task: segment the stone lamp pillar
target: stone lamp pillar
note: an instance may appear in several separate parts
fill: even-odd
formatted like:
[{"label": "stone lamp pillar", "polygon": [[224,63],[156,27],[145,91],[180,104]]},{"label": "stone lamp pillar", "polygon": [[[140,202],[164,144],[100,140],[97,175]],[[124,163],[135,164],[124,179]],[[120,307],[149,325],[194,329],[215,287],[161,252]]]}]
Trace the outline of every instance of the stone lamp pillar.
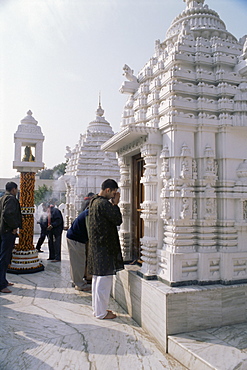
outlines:
[{"label": "stone lamp pillar", "polygon": [[15,155],[13,164],[13,168],[20,172],[20,203],[21,207],[23,224],[19,234],[19,244],[16,244],[12,256],[12,260],[8,270],[8,272],[19,274],[28,273],[32,273],[44,270],[44,267],[38,257],[38,251],[34,248],[33,241],[34,219],[34,196],[35,174],[38,170],[44,168],[44,164],[42,161],[42,154],[44,137],[38,123],[34,118],[31,111],[29,110],[26,117],[22,120],[14,136],[15,150]]}]

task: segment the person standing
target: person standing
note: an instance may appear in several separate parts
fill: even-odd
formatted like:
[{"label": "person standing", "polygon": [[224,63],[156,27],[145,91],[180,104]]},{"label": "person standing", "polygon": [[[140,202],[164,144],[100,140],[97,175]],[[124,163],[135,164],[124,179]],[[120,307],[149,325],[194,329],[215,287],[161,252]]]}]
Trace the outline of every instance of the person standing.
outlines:
[{"label": "person standing", "polygon": [[83,291],[90,291],[91,287],[87,285],[87,281],[84,276],[85,275],[86,259],[86,244],[88,241],[88,235],[86,225],[86,218],[88,215],[88,209],[86,209],[78,215],[78,216],[73,222],[71,226],[68,230],[66,235],[69,255],[70,261],[70,272],[72,283],[76,290]]},{"label": "person standing", "polygon": [[36,249],[37,249],[39,253],[43,253],[43,250],[42,252],[41,247],[43,244],[47,235],[48,235],[47,226],[47,216],[45,203],[43,203],[42,206],[43,212],[41,216],[39,221],[37,222],[40,226],[41,229],[40,236],[37,242]]},{"label": "person standing", "polygon": [[61,243],[63,227],[64,226],[63,217],[61,211],[57,208],[56,208],[52,205],[48,205],[50,206],[46,206],[47,212],[47,224],[48,238],[49,256],[48,260],[51,260],[51,262],[60,262],[61,260]]},{"label": "person standing", "polygon": [[90,192],[89,192],[85,198],[84,196],[84,199],[82,203],[81,210],[81,212],[85,210],[89,205],[90,201],[94,195],[94,193]]},{"label": "person standing", "polygon": [[92,276],[92,306],[94,316],[99,319],[113,319],[117,317],[113,312],[107,309],[109,301],[113,278],[113,276],[116,272],[124,268],[123,260],[121,252],[117,226],[121,225],[122,221],[122,216],[118,205],[120,197],[118,190],[118,185],[115,180],[107,179],[102,183],[100,192],[93,197],[89,205],[89,213],[88,228],[89,236],[88,259],[88,271]]},{"label": "person standing", "polygon": [[3,293],[11,293],[11,290],[7,287],[14,284],[7,282],[6,275],[8,266],[11,261],[12,252],[14,248],[16,236],[17,236],[17,229],[22,227],[22,219],[21,210],[19,202],[16,197],[18,190],[17,184],[13,182],[8,182],[6,185],[6,190],[5,194],[1,197],[0,202],[0,291]]}]

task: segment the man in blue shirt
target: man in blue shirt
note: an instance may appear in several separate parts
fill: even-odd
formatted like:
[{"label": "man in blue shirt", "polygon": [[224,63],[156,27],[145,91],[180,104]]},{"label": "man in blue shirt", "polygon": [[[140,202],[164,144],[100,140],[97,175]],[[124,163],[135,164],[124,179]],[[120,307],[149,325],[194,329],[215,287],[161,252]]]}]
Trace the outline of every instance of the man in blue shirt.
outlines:
[{"label": "man in blue shirt", "polygon": [[86,279],[84,277],[85,273],[86,261],[86,244],[88,241],[88,237],[86,225],[86,218],[88,215],[88,208],[78,215],[78,217],[74,221],[71,226],[68,230],[66,235],[67,237],[67,242],[70,260],[70,270],[71,278],[76,290],[83,291],[90,291],[91,287],[87,283]]}]

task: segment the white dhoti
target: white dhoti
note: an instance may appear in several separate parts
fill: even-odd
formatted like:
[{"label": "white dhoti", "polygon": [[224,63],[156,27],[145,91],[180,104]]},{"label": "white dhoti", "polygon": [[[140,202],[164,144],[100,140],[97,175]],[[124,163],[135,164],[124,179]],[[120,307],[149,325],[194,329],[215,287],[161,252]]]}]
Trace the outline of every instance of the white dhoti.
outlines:
[{"label": "white dhoti", "polygon": [[101,276],[92,275],[92,302],[93,314],[96,318],[100,319],[104,319],[104,318],[107,314],[107,310],[109,302],[112,285],[113,277],[113,275]]}]

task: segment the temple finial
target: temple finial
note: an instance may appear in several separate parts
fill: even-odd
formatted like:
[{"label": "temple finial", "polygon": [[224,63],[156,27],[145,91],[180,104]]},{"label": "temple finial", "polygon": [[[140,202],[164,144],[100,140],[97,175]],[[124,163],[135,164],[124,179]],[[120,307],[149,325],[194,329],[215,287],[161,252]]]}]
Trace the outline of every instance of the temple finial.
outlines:
[{"label": "temple finial", "polygon": [[99,107],[101,107],[101,91],[99,91]]},{"label": "temple finial", "polygon": [[102,117],[104,113],[104,111],[101,106],[101,92],[99,92],[99,105],[97,110],[96,111],[96,115]]}]

